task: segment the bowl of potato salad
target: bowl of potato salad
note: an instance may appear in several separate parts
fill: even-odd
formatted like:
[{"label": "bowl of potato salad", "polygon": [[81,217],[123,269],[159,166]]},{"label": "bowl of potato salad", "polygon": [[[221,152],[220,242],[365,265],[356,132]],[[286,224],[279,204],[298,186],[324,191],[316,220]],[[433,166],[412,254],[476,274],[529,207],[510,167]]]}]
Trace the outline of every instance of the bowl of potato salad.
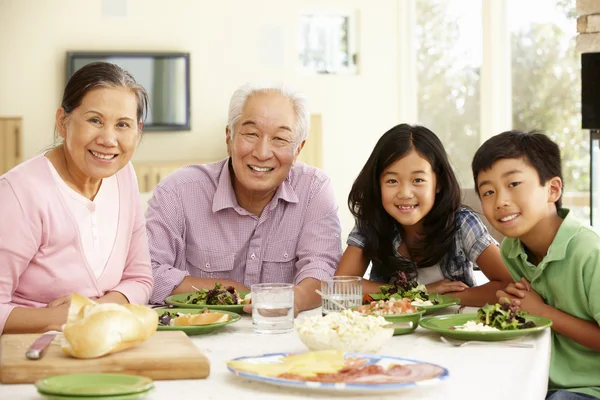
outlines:
[{"label": "bowl of potato salad", "polygon": [[365,315],[349,310],[345,310],[339,313],[335,312],[322,316],[311,316],[295,323],[296,330],[300,339],[311,351],[326,350],[343,350],[349,352],[355,352],[374,353],[380,350],[383,346],[393,335],[394,329],[385,328],[389,323],[383,316]]}]

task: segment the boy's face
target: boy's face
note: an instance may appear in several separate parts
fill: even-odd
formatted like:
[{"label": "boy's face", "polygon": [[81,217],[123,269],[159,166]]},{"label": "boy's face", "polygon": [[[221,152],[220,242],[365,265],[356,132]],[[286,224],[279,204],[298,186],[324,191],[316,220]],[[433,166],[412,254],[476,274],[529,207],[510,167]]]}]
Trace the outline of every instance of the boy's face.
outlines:
[{"label": "boy's face", "polygon": [[562,184],[560,178],[554,177],[541,186],[538,173],[524,158],[519,159],[502,159],[493,164],[490,170],[480,172],[477,178],[478,191],[485,216],[494,227],[505,236],[513,238],[522,238],[532,231],[540,221],[556,210],[554,203],[561,196]]}]

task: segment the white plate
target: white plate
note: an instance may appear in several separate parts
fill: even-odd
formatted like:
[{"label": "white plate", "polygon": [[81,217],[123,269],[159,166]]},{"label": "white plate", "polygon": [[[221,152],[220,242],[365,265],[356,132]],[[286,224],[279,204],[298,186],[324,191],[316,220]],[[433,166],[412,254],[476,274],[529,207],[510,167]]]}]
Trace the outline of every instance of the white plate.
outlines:
[{"label": "white plate", "polygon": [[[432,365],[441,369],[440,374],[434,378],[400,383],[357,384],[353,383],[327,383],[307,381],[299,381],[265,376],[236,369],[228,366],[229,370],[238,376],[257,381],[279,386],[318,390],[319,391],[329,391],[349,393],[362,393],[369,394],[386,392],[390,392],[434,385],[439,383],[448,377],[449,373],[447,369],[435,364],[404,358],[369,354],[345,352],[343,357],[362,358],[368,360],[367,365],[380,365],[383,367],[394,364],[400,365],[419,364],[427,364]],[[280,363],[282,358],[287,356],[294,355],[291,353],[274,353],[257,356],[245,357],[237,358],[231,361],[245,361],[253,363],[267,364]]]}]

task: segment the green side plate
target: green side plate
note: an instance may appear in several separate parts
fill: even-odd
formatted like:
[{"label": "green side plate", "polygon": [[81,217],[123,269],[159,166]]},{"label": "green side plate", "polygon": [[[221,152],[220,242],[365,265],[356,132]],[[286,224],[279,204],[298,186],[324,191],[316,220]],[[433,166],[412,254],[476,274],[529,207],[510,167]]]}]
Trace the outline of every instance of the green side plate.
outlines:
[{"label": "green side plate", "polygon": [[123,395],[105,396],[69,396],[52,394],[39,391],[38,392],[40,395],[50,400],[130,400],[142,398],[147,396],[153,390],[149,390],[145,392],[128,394]]},{"label": "green side plate", "polygon": [[[394,335],[400,335],[409,333],[414,331],[418,326],[421,318],[425,312],[425,310],[419,310],[414,313],[403,314],[385,315],[381,315],[385,320],[391,323],[396,323],[413,322],[413,328],[399,328],[394,330]],[[358,307],[352,307],[355,312]]]},{"label": "green side plate", "polygon": [[[188,336],[193,335],[197,335],[209,333],[227,325],[240,321],[241,317],[239,314],[233,312],[221,310],[213,310],[213,311],[225,314],[229,314],[231,317],[229,321],[221,322],[207,325],[191,326],[164,326],[158,325],[157,331],[170,331],[179,330],[185,332]],[[188,314],[195,314],[200,313],[206,309],[190,308],[186,309],[182,308],[175,308],[171,309],[156,309],[159,318],[161,316],[166,312]]]},{"label": "green side plate", "polygon": [[416,306],[417,308],[425,310],[425,315],[430,314],[436,311],[450,306],[459,304],[461,299],[454,297],[440,294],[436,293],[433,293],[429,295],[431,301],[438,300],[439,303],[434,305],[428,306]]},{"label": "green side plate", "polygon": [[413,328],[399,328],[394,330],[394,335],[400,335],[410,333],[414,331],[418,327],[420,319],[425,312],[425,310],[419,310],[418,312],[406,314],[388,315],[381,316],[387,321],[392,323],[396,323],[413,322]]},{"label": "green side plate", "polygon": [[73,374],[59,375],[42,379],[35,382],[35,386],[41,394],[47,397],[50,395],[67,396],[78,396],[99,398],[99,396],[111,396],[112,399],[122,395],[134,395],[138,396],[142,393],[147,392],[154,387],[153,382],[150,378],[134,375],[93,373],[95,374]]},{"label": "green side plate", "polygon": [[496,341],[508,340],[513,339],[544,330],[552,325],[552,321],[543,317],[530,315],[525,317],[527,321],[533,321],[536,325],[535,327],[524,329],[497,331],[475,332],[449,328],[461,326],[468,321],[477,319],[477,314],[453,314],[451,315],[434,316],[423,318],[420,322],[420,326],[426,329],[438,332],[443,336],[456,339],[463,340]]},{"label": "green side plate", "polygon": [[[165,303],[179,307],[186,308],[197,308],[202,309],[207,308],[213,310],[221,310],[230,311],[236,313],[242,313],[244,305],[207,305],[203,303],[191,304],[186,303],[186,297],[193,294],[196,292],[191,292],[187,293],[183,293],[169,296],[165,299]],[[241,291],[237,293],[243,298],[250,292],[245,291]]]}]

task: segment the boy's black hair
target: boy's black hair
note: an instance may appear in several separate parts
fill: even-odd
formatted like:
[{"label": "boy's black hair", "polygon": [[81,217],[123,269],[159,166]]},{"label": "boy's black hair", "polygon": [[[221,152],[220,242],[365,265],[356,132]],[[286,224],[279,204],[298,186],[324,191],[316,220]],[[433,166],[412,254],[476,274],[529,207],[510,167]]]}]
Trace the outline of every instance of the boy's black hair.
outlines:
[{"label": "boy's black hair", "polygon": [[[475,186],[475,190],[479,195],[478,182],[478,175],[482,172],[491,169],[494,163],[503,159],[523,159],[537,171],[541,186],[549,180],[557,176],[562,180],[562,166],[559,146],[541,131],[522,132],[514,130],[501,133],[490,138],[477,150],[472,162],[472,168]],[[562,208],[562,192],[561,196],[555,203],[557,209]]]},{"label": "boy's black hair", "polygon": [[[460,188],[442,143],[436,135],[425,127],[400,124],[391,129],[380,138],[363,168],[354,183],[348,197],[348,204],[360,232],[365,238],[364,254],[368,259],[385,267],[385,280],[394,276],[396,271],[405,271],[409,277],[416,278],[416,267],[426,267],[436,264],[447,254],[452,253],[456,229],[456,214],[461,205],[461,193]],[[384,170],[409,153],[414,150],[429,162],[436,177],[437,185],[434,206],[423,219],[423,239],[416,248],[407,246],[413,262],[397,258],[394,253],[393,240],[398,232],[402,233],[402,226],[386,212],[382,204],[380,178]]]}]

